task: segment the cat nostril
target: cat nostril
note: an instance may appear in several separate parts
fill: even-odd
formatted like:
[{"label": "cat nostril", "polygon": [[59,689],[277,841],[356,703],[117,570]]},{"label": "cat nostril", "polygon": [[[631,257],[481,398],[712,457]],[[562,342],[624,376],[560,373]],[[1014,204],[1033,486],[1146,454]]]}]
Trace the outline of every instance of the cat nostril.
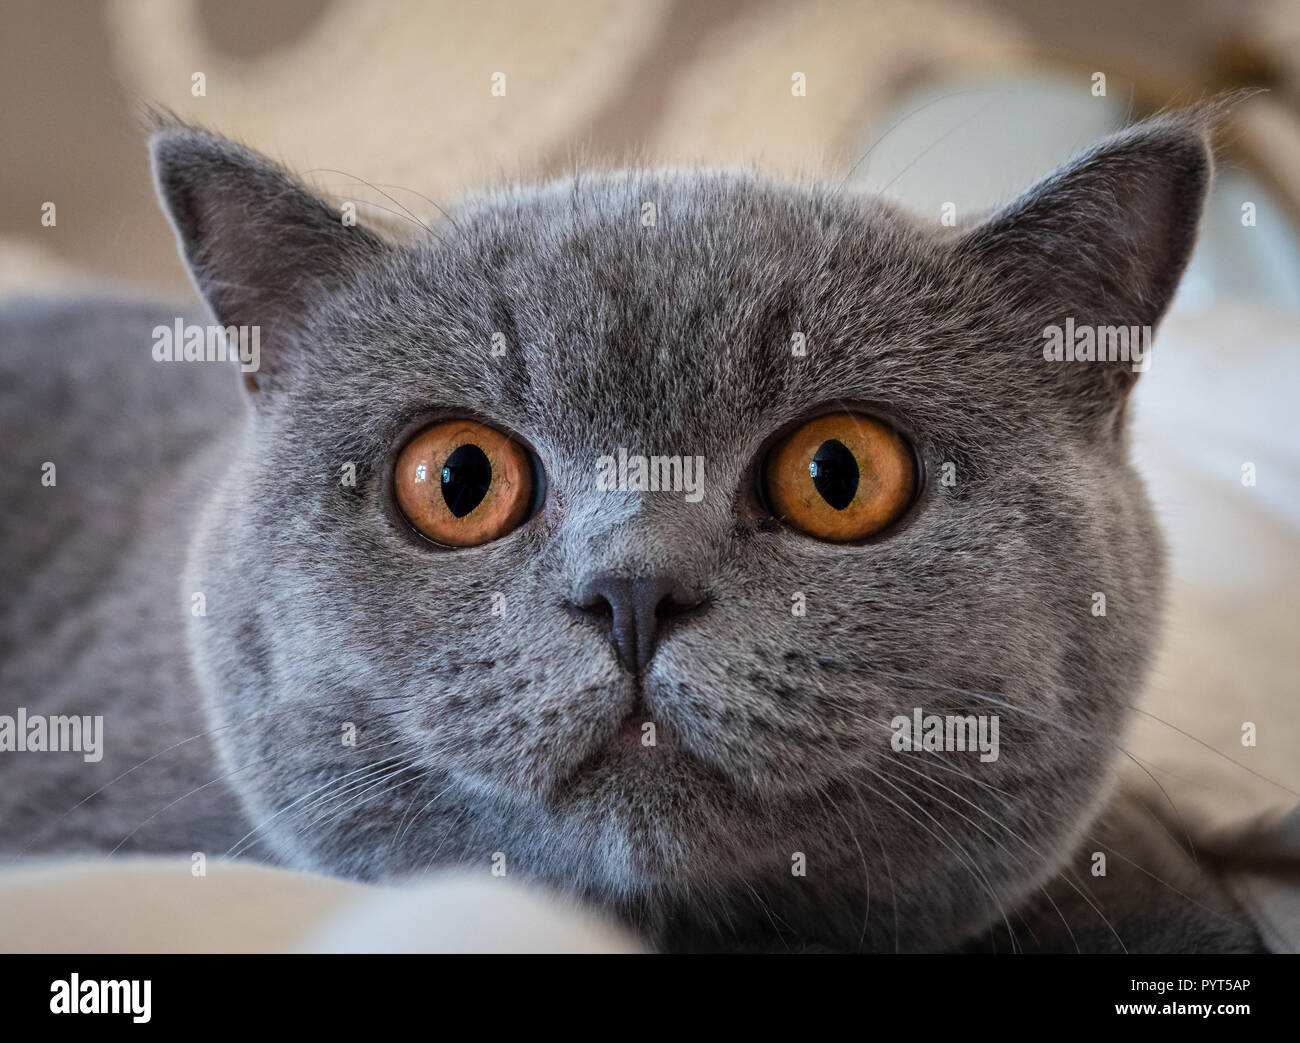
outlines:
[{"label": "cat nostril", "polygon": [[664,620],[687,614],[699,606],[702,602],[681,600],[674,593],[669,593],[656,605],[655,614],[657,619]]},{"label": "cat nostril", "polygon": [[607,618],[613,618],[613,608],[609,601],[602,595],[597,594],[583,600],[578,607],[590,614]]},{"label": "cat nostril", "polygon": [[653,653],[658,639],[660,622],[685,613],[699,606],[700,601],[692,598],[678,582],[666,576],[635,578],[607,574],[591,579],[582,589],[577,605],[586,614],[610,620],[610,638],[624,668],[636,673],[643,672]]}]

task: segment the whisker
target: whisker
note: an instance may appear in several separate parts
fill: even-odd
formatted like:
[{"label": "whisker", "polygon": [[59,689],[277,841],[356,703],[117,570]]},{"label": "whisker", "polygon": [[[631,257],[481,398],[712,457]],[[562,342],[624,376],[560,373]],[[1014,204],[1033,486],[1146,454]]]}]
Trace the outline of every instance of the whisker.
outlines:
[{"label": "whisker", "polygon": [[[873,674],[912,682],[950,691],[1001,706],[1049,725],[1081,741],[1113,749],[1126,755],[1145,771],[1154,783],[1159,784],[1140,759],[1114,741],[1100,739],[1080,732],[1051,718],[1017,706],[991,696],[927,678],[876,669],[869,669]],[[1299,792],[1240,763],[1188,732],[1132,704],[1126,704],[1133,710],[1167,726],[1218,755],[1232,764],[1300,799]],[[843,662],[826,657],[818,657],[823,661]],[[1170,799],[1170,806],[1177,812],[1176,807]]]},{"label": "whisker", "polygon": [[422,877],[427,876],[441,851],[462,821],[469,808],[462,808],[457,814],[449,827],[444,833],[421,874]]},{"label": "whisker", "polygon": [[[943,828],[938,820],[932,815],[912,796],[905,789],[895,785],[888,775],[883,774],[879,771],[873,770],[871,775],[890,786],[897,792],[908,800],[938,827]],[[978,866],[978,862],[965,846],[957,842],[961,853],[970,861],[971,865],[977,867],[979,879],[982,879],[986,884],[991,894],[993,894],[991,881],[983,868]],[[995,902],[997,903],[1003,914],[1004,921],[1006,921],[1006,913],[1005,909],[995,897]],[[1011,934],[1013,946],[1018,945],[1013,934]],[[1034,937],[1032,930],[1025,924],[1026,928],[1032,937]],[[1010,933],[1010,927],[1009,922],[1006,924]],[[941,806],[945,804],[941,799],[940,802]],[[964,817],[958,812],[959,817]],[[947,834],[951,837],[953,834]]]},{"label": "whisker", "polygon": [[[936,783],[945,790],[967,803],[990,819],[1041,858],[1044,854],[1026,839],[1017,833],[1004,823],[972,801],[937,779],[913,766],[898,761],[899,766],[929,781]],[[922,749],[922,752],[930,755],[934,760],[927,760],[927,763],[939,762],[939,766],[944,770],[958,775],[964,779],[978,784],[982,781],[968,773],[954,767],[949,767],[937,751]],[[1046,897],[1061,918],[1067,932],[1073,941],[1073,934],[1056,904],[1048,893],[1040,887]],[[891,731],[889,725],[882,721],[877,721],[860,712],[856,712],[856,715],[884,730]],[[1085,893],[1079,892],[1081,898],[1092,907],[1099,917],[1110,926],[1104,915],[1091,901]],[[1004,850],[1008,850],[997,839],[982,829],[976,823],[970,822],[973,826]],[[983,787],[1005,798],[1010,798],[1013,796],[1002,789],[989,785]],[[936,798],[943,805],[965,819],[966,817],[942,799]],[[1065,880],[1074,890],[1079,891],[1072,881]],[[1116,933],[1117,939],[1122,947],[1123,943]],[[1111,927],[1112,933],[1115,933],[1113,927]]]},{"label": "whisker", "polygon": [[1129,704],[1135,712],[1161,723],[1208,750],[1229,763],[1299,799],[1300,792],[1264,775],[1257,771],[1237,761],[1208,743],[1183,729],[1140,707]]},{"label": "whisker", "polygon": [[1186,894],[1172,884],[1121,853],[1094,836],[1088,834],[1087,839],[1111,852],[1111,853],[1185,900],[1221,920],[1240,928],[1246,926],[1239,921],[1235,920],[1219,911],[1207,906]]},{"label": "whisker", "polygon": [[792,952],[790,945],[777,923],[777,918],[774,912],[748,881],[741,877],[741,881],[751,894],[767,918],[778,938],[784,946],[787,952]]},{"label": "whisker", "polygon": [[[223,857],[228,858],[237,857],[242,851],[241,845],[263,829],[282,814],[303,801],[359,773],[371,771],[392,758],[387,758],[379,762],[370,762],[341,776],[331,779],[281,808],[253,828],[228,848]],[[404,740],[396,739],[368,748],[373,749],[382,748]]]},{"label": "whisker", "polygon": [[399,219],[404,220],[414,225],[441,242],[446,242],[422,222],[383,205],[369,200],[358,199],[354,202],[376,209]]},{"label": "whisker", "polygon": [[[399,822],[399,831],[390,842],[389,851],[405,836],[407,831],[414,826],[415,821],[444,795],[452,789],[454,784],[448,784],[420,808],[405,827]],[[402,820],[405,821],[405,813]],[[412,802],[417,798],[413,797]]]},{"label": "whisker", "polygon": [[[983,814],[1040,858],[1044,857],[1040,850],[1008,825],[955,790],[930,776],[900,761],[898,765],[938,785],[945,790]],[[968,823],[1009,855],[1013,853],[995,837],[942,798],[932,795],[944,807]],[[1064,915],[1043,884],[1038,889],[1055,911],[1075,947],[1076,951],[1080,951],[1077,941]],[[1102,913],[1083,892],[1067,879],[1067,883],[1089,904],[1115,935],[1122,947],[1123,942]]]},{"label": "whisker", "polygon": [[[1021,843],[1041,857],[1043,853],[1039,850],[1027,840],[1021,836],[1004,823],[1003,823],[984,809],[950,787],[946,786],[942,781],[934,778],[934,777],[918,771],[915,767],[897,762],[902,767],[909,771],[919,774],[933,782],[974,808],[982,814],[991,819]],[[1079,895],[1099,917],[1115,937],[1120,946],[1124,949],[1124,944],[1114,927],[1105,916],[1087,893],[1079,887],[1075,880],[1071,879],[1069,875],[1063,875],[1059,878]],[[1106,745],[1111,745],[1118,749],[1132,760],[1136,764],[1146,772],[1146,768],[1142,765],[1141,761],[1126,750],[1116,744],[1109,743]],[[1073,939],[1073,933],[1064,919],[1056,905],[1056,904],[1044,890],[1044,894],[1056,910],[1072,939]],[[1174,843],[1181,847],[1180,843],[1157,816],[1153,816],[1161,827],[1167,834]],[[876,724],[878,727],[889,728],[884,722],[872,720],[864,714],[858,714],[870,723]],[[1184,826],[1184,831],[1189,848],[1189,852],[1194,860],[1196,856],[1194,848]],[[1170,797],[1165,793],[1166,798],[1169,802],[1171,807],[1181,820],[1181,815]],[[948,769],[972,781],[979,781],[961,771],[956,769]],[[929,753],[937,760],[941,760],[938,755],[937,751],[933,751],[923,750],[922,752]],[[965,818],[960,812],[948,805],[952,811],[960,817]],[[1154,783],[1164,791],[1157,780],[1147,772]],[[1170,889],[1181,895],[1183,894],[1170,885]],[[989,837],[988,833],[981,829],[980,832]],[[1160,880],[1154,874],[1150,874],[1155,879]],[[979,829],[978,825],[972,822],[972,825]],[[990,836],[989,839],[993,840],[997,843],[996,839]],[[940,800],[940,803],[947,805],[945,801]],[[945,685],[941,685],[941,687],[952,687]],[[1015,707],[1009,707],[1013,709],[1019,709]],[[1166,882],[1162,880],[1158,882],[1165,883]],[[963,692],[966,690],[956,689]],[[905,675],[895,675],[899,677]],[[993,697],[986,697],[991,699]]]},{"label": "whisker", "polygon": [[234,775],[261,762],[260,760],[240,766],[223,775],[208,781],[196,787],[176,798],[150,815],[121,839],[104,858],[109,859],[141,829],[158,816],[185,799],[219,782],[225,781]]},{"label": "whisker", "polygon": [[998,99],[994,98],[969,115],[960,120],[922,150],[913,158],[888,182],[877,191],[881,196],[922,159],[955,133],[976,119],[991,107]]},{"label": "whisker", "polygon": [[[885,800],[932,836],[944,847],[958,857],[963,866],[987,892],[1002,919],[1014,947],[1016,945],[1015,934],[1007,917],[1006,912],[987,879],[971,859],[969,853],[955,849],[938,833],[928,827],[894,799],[864,781],[856,784],[865,787],[878,797]],[[916,807],[933,820],[932,816],[917,804]],[[873,776],[884,781],[883,777],[873,772]]]},{"label": "whisker", "polygon": [[[836,190],[841,190],[863,162],[868,162],[876,148],[913,117],[937,104],[956,98],[976,94],[987,93],[1004,94],[1008,92],[989,88],[978,88],[948,93],[924,103],[901,117],[867,148],[865,152],[855,161],[838,184]],[[865,178],[866,171],[862,174]]]},{"label": "whisker", "polygon": [[418,191],[405,186],[388,183],[377,182],[373,185],[383,188],[392,188],[407,192],[418,197],[433,206],[458,232],[462,230],[451,214],[433,199]]},{"label": "whisker", "polygon": [[[386,785],[392,780],[413,771],[424,770],[419,764],[404,763],[378,778],[365,780],[357,786],[350,787],[353,792],[347,798],[348,803],[339,802],[339,806],[326,810],[324,814],[315,816],[305,825],[313,829],[328,821],[332,821],[388,792],[392,791],[412,780],[407,779],[400,783],[390,786]],[[386,787],[368,797],[357,800],[360,795],[380,787]],[[332,794],[330,800],[336,800],[344,794]]]},{"label": "whisker", "polygon": [[[866,902],[857,950],[862,951],[870,921],[871,897],[870,874],[867,861],[855,831],[848,817],[838,808],[834,808],[847,830],[857,849],[862,866],[864,878],[864,886],[866,894]],[[826,808],[826,803],[819,791],[813,790],[821,804]]]},{"label": "whisker", "polygon": [[894,932],[894,953],[899,953],[898,913],[897,894],[892,871],[885,846],[879,830],[869,806],[862,798],[861,794],[855,791],[854,795],[862,809],[866,814],[877,841],[885,867],[886,874],[891,890],[891,898]]},{"label": "whisker", "polygon": [[[317,703],[295,706],[253,715],[236,721],[197,733],[177,742],[130,767],[92,792],[83,797],[55,818],[50,825],[56,825],[89,801],[99,796],[116,783],[158,759],[196,740],[213,736],[220,732],[271,717],[340,705],[353,706],[358,700],[352,699],[329,703]],[[380,701],[392,698],[406,698],[405,694],[386,696],[366,696],[360,701]],[[32,841],[10,857],[11,861],[21,857],[37,841]],[[186,716],[198,716],[201,710]]]},{"label": "whisker", "polygon": [[[1159,816],[1152,815],[1158,825],[1176,845],[1185,850],[1197,862],[1197,855],[1183,815],[1166,789],[1144,763],[1129,751],[1116,743],[1106,743],[1126,757],[1145,774],[1164,797],[1178,822],[1185,842],[1179,840]],[[1006,796],[1011,796],[1007,791],[987,783],[968,772],[952,766],[936,751],[924,750],[940,763],[942,770],[950,772],[980,786]],[[885,722],[876,720],[860,712],[856,712],[857,716],[879,727],[890,730]],[[846,707],[832,703],[846,712],[856,713]],[[966,707],[956,707],[957,711]]]},{"label": "whisker", "polygon": [[[319,167],[304,172],[304,176],[309,174],[323,172],[335,174],[351,179],[377,192],[403,211],[407,220],[421,228],[434,238],[445,245],[445,241],[427,224],[412,211],[392,195],[367,180],[356,175],[335,168]],[[404,216],[393,211],[386,211],[398,217]],[[388,210],[373,203],[367,203],[381,209]]]}]

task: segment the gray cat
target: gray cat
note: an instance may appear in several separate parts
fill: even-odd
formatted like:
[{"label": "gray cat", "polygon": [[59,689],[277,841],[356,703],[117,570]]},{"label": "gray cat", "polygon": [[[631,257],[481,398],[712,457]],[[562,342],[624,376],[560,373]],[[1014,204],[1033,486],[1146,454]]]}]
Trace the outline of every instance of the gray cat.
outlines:
[{"label": "gray cat", "polygon": [[[450,864],[505,868],[613,911],[661,950],[1231,951],[1259,948],[1256,932],[1180,842],[1176,817],[1112,792],[1119,747],[1159,629],[1164,575],[1161,540],[1128,452],[1125,411],[1133,364],[1048,358],[1045,329],[1157,324],[1189,258],[1211,172],[1207,110],[1161,116],[1106,139],[972,228],[935,228],[870,197],[732,171],[596,173],[475,198],[405,240],[350,222],[269,159],[207,131],[162,119],[151,142],[156,183],[188,267],[216,322],[260,335],[258,366],[164,360],[158,329],[213,321],[181,305],[101,300],[15,302],[0,314],[4,439],[2,713],[103,715],[103,760],[67,753],[0,753],[0,846],[12,856],[82,851],[231,853],[364,880],[388,880]],[[933,716],[992,723],[995,746],[910,745],[899,734]],[[692,460],[703,479],[694,498],[671,484]],[[646,458],[668,488],[643,489],[635,460]]]}]

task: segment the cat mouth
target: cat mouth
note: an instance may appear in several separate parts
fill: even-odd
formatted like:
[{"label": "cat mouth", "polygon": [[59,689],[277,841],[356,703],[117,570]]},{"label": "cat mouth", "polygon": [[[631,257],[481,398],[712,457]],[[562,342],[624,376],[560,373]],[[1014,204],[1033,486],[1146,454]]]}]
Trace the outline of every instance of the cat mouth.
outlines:
[{"label": "cat mouth", "polygon": [[604,778],[624,786],[651,787],[670,779],[680,782],[683,776],[707,769],[707,764],[686,747],[663,720],[649,716],[638,709],[627,715],[602,740],[598,740],[558,783],[555,793],[570,796],[585,792]]}]

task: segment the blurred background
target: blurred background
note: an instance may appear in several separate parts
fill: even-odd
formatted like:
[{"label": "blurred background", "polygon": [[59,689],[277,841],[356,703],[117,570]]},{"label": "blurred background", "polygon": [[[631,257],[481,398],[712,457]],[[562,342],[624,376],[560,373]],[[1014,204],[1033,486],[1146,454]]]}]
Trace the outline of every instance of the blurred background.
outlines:
[{"label": "blurred background", "polygon": [[[1296,0],[1088,0],[551,0],[434,0],[0,0],[0,140],[6,141],[5,191],[0,198],[0,258],[18,276],[49,267],[173,287],[184,285],[166,228],[152,200],[138,121],[143,103],[159,104],[245,140],[301,169],[325,168],[313,180],[340,195],[358,193],[357,177],[381,186],[421,216],[434,211],[415,191],[443,203],[462,189],[505,178],[554,175],[579,162],[754,162],[773,170],[839,177],[902,116],[919,109],[854,174],[928,212],[951,200],[961,209],[1004,199],[1073,150],[1128,116],[1242,85],[1270,89],[1237,109],[1230,141],[1233,162],[1244,162],[1272,193],[1269,204],[1300,216],[1300,2]],[[41,204],[57,204],[57,226],[41,226]],[[492,96],[489,78],[506,73],[506,95]],[[806,96],[791,94],[796,71],[806,77]],[[1094,74],[1105,75],[1105,96],[1095,95]],[[373,190],[368,199],[394,207]]]},{"label": "blurred background", "polygon": [[[1282,816],[1300,799],[1300,426],[1295,405],[1300,380],[1300,0],[1087,0],[565,0],[561,2],[350,0],[0,0],[0,132],[5,143],[4,192],[0,194],[0,287],[63,291],[102,280],[184,291],[188,285],[150,187],[139,113],[145,103],[164,105],[282,159],[331,195],[357,201],[378,218],[436,219],[436,206],[486,183],[557,175],[585,163],[748,163],[774,172],[852,181],[937,219],[948,202],[962,218],[1009,199],[1083,145],[1138,116],[1233,88],[1266,88],[1236,105],[1222,133],[1219,175],[1193,266],[1156,343],[1154,367],[1137,385],[1135,451],[1170,539],[1174,591],[1162,655],[1128,748],[1142,764],[1133,784],[1158,787],[1207,842],[1260,814]],[[1242,745],[1244,724],[1256,725],[1257,745]],[[45,203],[56,204],[56,224],[41,223]],[[495,73],[505,73],[505,95],[491,91]]]}]

